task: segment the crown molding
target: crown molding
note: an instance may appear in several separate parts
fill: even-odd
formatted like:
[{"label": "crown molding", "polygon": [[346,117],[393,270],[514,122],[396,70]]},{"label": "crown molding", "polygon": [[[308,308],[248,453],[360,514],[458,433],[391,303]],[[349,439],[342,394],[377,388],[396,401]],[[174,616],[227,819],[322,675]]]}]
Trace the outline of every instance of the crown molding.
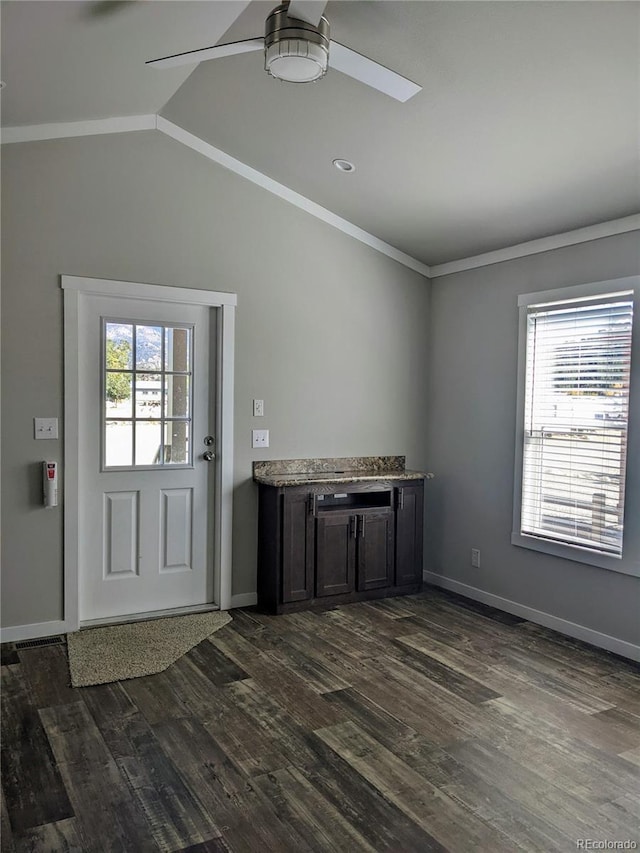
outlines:
[{"label": "crown molding", "polygon": [[436,265],[431,267],[394,247],[327,209],[201,139],[161,116],[152,114],[81,121],[10,127],[0,129],[0,144],[7,144],[149,130],[158,130],[169,137],[255,184],[388,257],[430,279],[438,278],[453,274],[624,233],[640,230],[640,214],[633,215],[530,241],[493,251]]},{"label": "crown molding", "polygon": [[0,132],[0,143],[6,144],[148,130],[157,130],[216,163],[248,180],[377,251],[428,278],[430,268],[425,264],[399,250],[345,219],[256,170],[159,115],[140,115],[104,119],[2,128]]},{"label": "crown molding", "polygon": [[620,234],[640,229],[640,213],[629,216],[526,242],[494,251],[429,267],[431,279],[506,261]]},{"label": "crown molding", "polygon": [[46,124],[7,127],[0,129],[0,141],[3,145],[27,142],[97,135],[129,132],[156,129],[156,114],[129,116],[71,122],[62,122]]},{"label": "crown molding", "polygon": [[354,224],[253,168],[162,117],[157,116],[157,129],[168,136],[197,152],[214,162],[235,173],[330,225],[381,253],[426,277],[430,274],[428,266],[360,228]]}]

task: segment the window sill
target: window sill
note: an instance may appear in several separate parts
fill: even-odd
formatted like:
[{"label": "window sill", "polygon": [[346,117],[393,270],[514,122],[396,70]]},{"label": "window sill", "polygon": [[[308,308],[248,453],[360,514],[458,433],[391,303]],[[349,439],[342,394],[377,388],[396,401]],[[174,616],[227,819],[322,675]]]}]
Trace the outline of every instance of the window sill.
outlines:
[{"label": "window sill", "polygon": [[511,536],[511,544],[550,555],[628,575],[640,577],[640,563],[631,561],[626,562],[622,559],[612,555],[600,554],[581,547],[549,540],[534,536],[513,532]]}]

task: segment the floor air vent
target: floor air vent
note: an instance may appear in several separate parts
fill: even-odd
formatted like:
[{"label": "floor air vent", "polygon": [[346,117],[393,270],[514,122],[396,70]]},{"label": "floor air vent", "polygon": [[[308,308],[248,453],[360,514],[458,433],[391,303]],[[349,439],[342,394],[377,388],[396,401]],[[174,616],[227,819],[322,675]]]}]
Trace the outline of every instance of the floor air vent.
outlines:
[{"label": "floor air vent", "polygon": [[47,646],[60,644],[64,644],[64,637],[60,636],[49,637],[36,639],[17,642],[15,644],[15,648],[17,651],[30,648]]}]

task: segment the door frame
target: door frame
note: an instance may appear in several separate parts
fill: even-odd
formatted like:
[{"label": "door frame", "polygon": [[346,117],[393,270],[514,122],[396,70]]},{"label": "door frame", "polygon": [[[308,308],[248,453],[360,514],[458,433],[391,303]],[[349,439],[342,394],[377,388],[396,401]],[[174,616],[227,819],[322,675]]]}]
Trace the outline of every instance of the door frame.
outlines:
[{"label": "door frame", "polygon": [[86,296],[93,295],[188,305],[200,305],[217,309],[216,408],[216,465],[213,496],[214,508],[213,592],[215,604],[222,610],[230,610],[232,586],[233,445],[235,310],[238,296],[232,293],[132,282],[61,275],[64,304],[64,465],[63,469],[64,543],[64,613],[62,630],[74,631],[79,629],[79,560],[82,531],[79,524],[80,483],[79,434],[80,429],[79,344],[80,305]]}]

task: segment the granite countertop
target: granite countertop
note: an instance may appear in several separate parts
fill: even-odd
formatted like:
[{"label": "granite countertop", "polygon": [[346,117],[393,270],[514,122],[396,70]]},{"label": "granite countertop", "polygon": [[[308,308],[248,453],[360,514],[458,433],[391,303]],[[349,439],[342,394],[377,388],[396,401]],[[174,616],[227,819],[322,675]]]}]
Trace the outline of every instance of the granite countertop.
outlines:
[{"label": "granite countertop", "polygon": [[405,469],[405,456],[378,456],[376,457],[346,457],[338,458],[262,461],[253,463],[253,479],[258,483],[275,487],[375,481],[430,479],[436,475]]}]

